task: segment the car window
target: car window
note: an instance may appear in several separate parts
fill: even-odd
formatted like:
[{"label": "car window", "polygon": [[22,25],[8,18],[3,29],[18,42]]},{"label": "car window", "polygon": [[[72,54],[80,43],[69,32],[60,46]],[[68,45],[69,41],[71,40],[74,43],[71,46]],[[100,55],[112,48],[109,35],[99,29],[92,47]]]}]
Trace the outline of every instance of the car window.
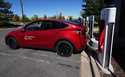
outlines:
[{"label": "car window", "polygon": [[41,22],[41,29],[45,29],[44,30],[48,29],[52,29],[53,25],[53,23],[48,21],[45,21]]},{"label": "car window", "polygon": [[27,25],[25,29],[29,31],[38,30],[43,30],[52,29],[56,29],[65,28],[67,25],[61,22],[53,21],[36,21],[38,22],[33,22]]},{"label": "car window", "polygon": [[41,28],[41,23],[39,22],[34,22],[30,24],[29,24],[25,29],[29,31],[40,30]]},{"label": "car window", "polygon": [[65,28],[67,25],[61,22],[53,22],[53,28],[56,29]]},{"label": "car window", "polygon": [[43,29],[56,29],[65,28],[67,25],[63,23],[54,21],[43,21],[41,27]]}]

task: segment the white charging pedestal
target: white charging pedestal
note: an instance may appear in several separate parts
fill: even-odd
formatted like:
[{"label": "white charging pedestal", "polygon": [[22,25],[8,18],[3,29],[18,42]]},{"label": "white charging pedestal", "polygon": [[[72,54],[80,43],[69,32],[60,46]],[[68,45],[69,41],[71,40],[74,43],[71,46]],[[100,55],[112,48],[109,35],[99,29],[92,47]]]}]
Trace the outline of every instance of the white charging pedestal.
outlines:
[{"label": "white charging pedestal", "polygon": [[104,73],[109,74],[111,74],[111,72],[114,72],[111,62],[112,54],[112,49],[113,43],[114,31],[115,25],[116,11],[116,7],[109,7],[111,8],[106,8],[102,9],[101,14],[101,20],[104,20],[105,22],[105,36],[104,43],[104,47],[103,51],[98,54],[99,64],[97,61],[97,63]]}]

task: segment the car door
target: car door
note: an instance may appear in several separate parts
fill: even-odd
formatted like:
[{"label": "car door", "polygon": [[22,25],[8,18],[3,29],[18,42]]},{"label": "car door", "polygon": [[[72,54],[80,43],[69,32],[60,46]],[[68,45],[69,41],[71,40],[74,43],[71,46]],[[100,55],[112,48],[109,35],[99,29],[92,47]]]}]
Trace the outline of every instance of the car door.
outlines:
[{"label": "car door", "polygon": [[24,36],[23,37],[24,41],[23,41],[26,46],[31,47],[38,47],[39,41],[41,40],[39,36],[40,36],[41,29],[40,25],[41,27],[41,25],[40,21],[35,21],[37,22],[34,22],[30,24],[25,27]]},{"label": "car door", "polygon": [[52,48],[55,43],[60,37],[58,37],[62,35],[59,35],[60,31],[63,30],[64,26],[65,27],[67,26],[65,25],[60,22],[55,21],[51,21],[47,20],[49,21],[45,20],[47,21],[43,21],[41,26],[43,30],[41,30],[40,34],[40,38],[43,39],[39,42],[41,42],[42,45],[43,43],[43,47],[48,48]]},{"label": "car door", "polygon": [[[39,42],[39,46],[43,46],[41,47],[48,48],[52,48],[52,44],[53,44],[57,36],[55,35],[57,35],[57,31],[54,29],[53,28],[53,22],[51,21],[46,21],[48,20],[40,22],[42,23],[41,28],[42,29],[40,33],[39,32],[40,36],[39,36],[41,40]],[[41,44],[42,44],[43,45],[41,45]]]}]

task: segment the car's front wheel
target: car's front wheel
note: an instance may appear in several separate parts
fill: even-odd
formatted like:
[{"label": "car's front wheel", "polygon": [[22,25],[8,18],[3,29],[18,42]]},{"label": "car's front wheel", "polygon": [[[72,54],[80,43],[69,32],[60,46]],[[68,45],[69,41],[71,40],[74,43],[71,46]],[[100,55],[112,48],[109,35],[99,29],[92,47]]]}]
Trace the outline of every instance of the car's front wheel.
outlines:
[{"label": "car's front wheel", "polygon": [[64,41],[59,41],[56,45],[56,50],[58,55],[67,57],[72,55],[74,48],[72,44],[70,42],[66,41],[62,40]]},{"label": "car's front wheel", "polygon": [[6,38],[6,43],[10,48],[14,49],[18,49],[19,47],[19,45],[17,41],[14,37],[10,37]]}]

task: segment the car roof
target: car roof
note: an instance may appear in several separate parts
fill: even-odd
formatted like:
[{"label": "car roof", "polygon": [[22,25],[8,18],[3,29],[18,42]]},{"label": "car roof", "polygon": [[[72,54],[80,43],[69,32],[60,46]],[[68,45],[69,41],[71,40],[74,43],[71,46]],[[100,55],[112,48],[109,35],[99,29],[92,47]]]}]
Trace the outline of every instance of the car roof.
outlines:
[{"label": "car roof", "polygon": [[79,22],[66,20],[56,19],[44,19],[40,18],[40,19],[34,21],[52,21],[59,22],[67,24],[77,25],[81,26],[81,23]]},{"label": "car roof", "polygon": [[39,19],[35,21],[55,21],[60,22],[64,22],[64,20],[54,19]]}]

